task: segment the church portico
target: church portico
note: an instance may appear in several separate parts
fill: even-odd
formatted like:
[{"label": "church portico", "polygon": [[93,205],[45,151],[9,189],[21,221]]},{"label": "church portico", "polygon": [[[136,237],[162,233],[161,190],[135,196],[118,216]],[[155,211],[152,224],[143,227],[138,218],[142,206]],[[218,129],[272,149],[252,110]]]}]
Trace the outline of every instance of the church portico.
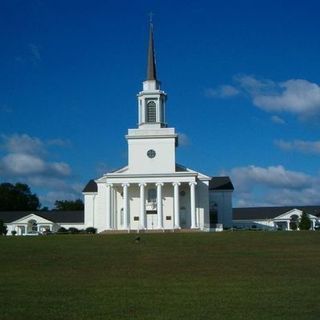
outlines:
[{"label": "church portico", "polygon": [[[126,182],[120,181],[124,179],[112,179],[112,182],[99,181],[100,188],[105,188],[106,192],[104,209],[105,215],[105,231],[118,229],[127,230],[153,230],[180,229],[181,214],[183,213],[184,217],[183,228],[198,228],[196,214],[197,210],[196,205],[196,194],[195,189],[197,184],[193,176],[187,179],[184,177],[180,182],[177,178],[168,180],[164,182],[155,180],[145,179],[139,182],[136,178],[130,179],[126,179]],[[179,200],[183,197],[183,201]]]}]

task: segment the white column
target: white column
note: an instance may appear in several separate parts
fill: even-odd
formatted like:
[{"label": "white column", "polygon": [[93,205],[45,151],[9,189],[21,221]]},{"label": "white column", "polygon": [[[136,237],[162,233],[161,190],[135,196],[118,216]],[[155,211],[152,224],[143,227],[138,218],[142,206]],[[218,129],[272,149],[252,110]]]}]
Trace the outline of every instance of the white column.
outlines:
[{"label": "white column", "polygon": [[195,194],[195,190],[196,182],[191,182],[189,183],[190,189],[190,199],[191,217],[191,228],[197,228],[196,217],[196,209]]},{"label": "white column", "polygon": [[123,205],[124,223],[124,229],[128,229],[129,228],[128,221],[128,210],[129,206],[128,197],[128,189],[129,185],[128,183],[124,183],[123,185],[122,183],[123,191]]},{"label": "white column", "polygon": [[106,184],[106,229],[109,230],[111,229],[111,190],[112,184]]},{"label": "white column", "polygon": [[180,208],[179,201],[179,188],[180,184],[179,182],[175,182],[173,183],[174,189],[174,226],[176,229],[180,229],[180,213],[179,206]]},{"label": "white column", "polygon": [[162,198],[162,189],[163,183],[156,183],[157,189],[157,206],[158,224],[158,229],[163,229],[163,215]]},{"label": "white column", "polygon": [[290,221],[287,221],[287,230],[290,230]]},{"label": "white column", "polygon": [[140,190],[140,216],[139,221],[141,230],[146,228],[145,221],[145,189],[146,185],[145,183],[141,183],[139,184]]}]

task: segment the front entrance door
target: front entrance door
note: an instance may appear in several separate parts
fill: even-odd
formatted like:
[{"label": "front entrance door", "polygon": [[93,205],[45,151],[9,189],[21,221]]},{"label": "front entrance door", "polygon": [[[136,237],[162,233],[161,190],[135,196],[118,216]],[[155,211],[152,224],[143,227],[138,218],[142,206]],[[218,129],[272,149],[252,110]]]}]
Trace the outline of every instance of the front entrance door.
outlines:
[{"label": "front entrance door", "polygon": [[180,224],[181,228],[185,228],[187,227],[187,223],[186,208],[182,207],[181,209],[180,207]]},{"label": "front entrance door", "polygon": [[157,228],[157,211],[153,210],[148,210],[147,212],[146,210],[147,222],[147,230],[152,230]]},{"label": "front entrance door", "polygon": [[18,233],[17,231],[18,235],[24,235],[26,233],[26,229],[25,226],[18,226]]}]

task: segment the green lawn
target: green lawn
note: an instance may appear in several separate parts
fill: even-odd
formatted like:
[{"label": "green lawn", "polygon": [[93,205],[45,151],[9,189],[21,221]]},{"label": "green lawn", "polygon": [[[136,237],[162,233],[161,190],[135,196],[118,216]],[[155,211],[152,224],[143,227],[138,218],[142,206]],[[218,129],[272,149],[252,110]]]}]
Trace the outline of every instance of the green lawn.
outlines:
[{"label": "green lawn", "polygon": [[60,319],[320,319],[320,232],[223,232],[225,233],[145,234],[141,236],[141,244],[134,243],[135,234],[94,236],[86,235],[76,235],[37,237],[0,237],[1,264],[0,269],[0,320]]}]

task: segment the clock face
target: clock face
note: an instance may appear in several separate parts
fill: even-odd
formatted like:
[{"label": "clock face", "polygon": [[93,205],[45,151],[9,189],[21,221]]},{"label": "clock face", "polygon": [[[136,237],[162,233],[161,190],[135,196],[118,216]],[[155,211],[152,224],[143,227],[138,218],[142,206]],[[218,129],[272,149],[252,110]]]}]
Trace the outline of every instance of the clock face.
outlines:
[{"label": "clock face", "polygon": [[156,156],[156,152],[152,149],[151,149],[147,151],[147,156],[150,158],[154,158]]}]

